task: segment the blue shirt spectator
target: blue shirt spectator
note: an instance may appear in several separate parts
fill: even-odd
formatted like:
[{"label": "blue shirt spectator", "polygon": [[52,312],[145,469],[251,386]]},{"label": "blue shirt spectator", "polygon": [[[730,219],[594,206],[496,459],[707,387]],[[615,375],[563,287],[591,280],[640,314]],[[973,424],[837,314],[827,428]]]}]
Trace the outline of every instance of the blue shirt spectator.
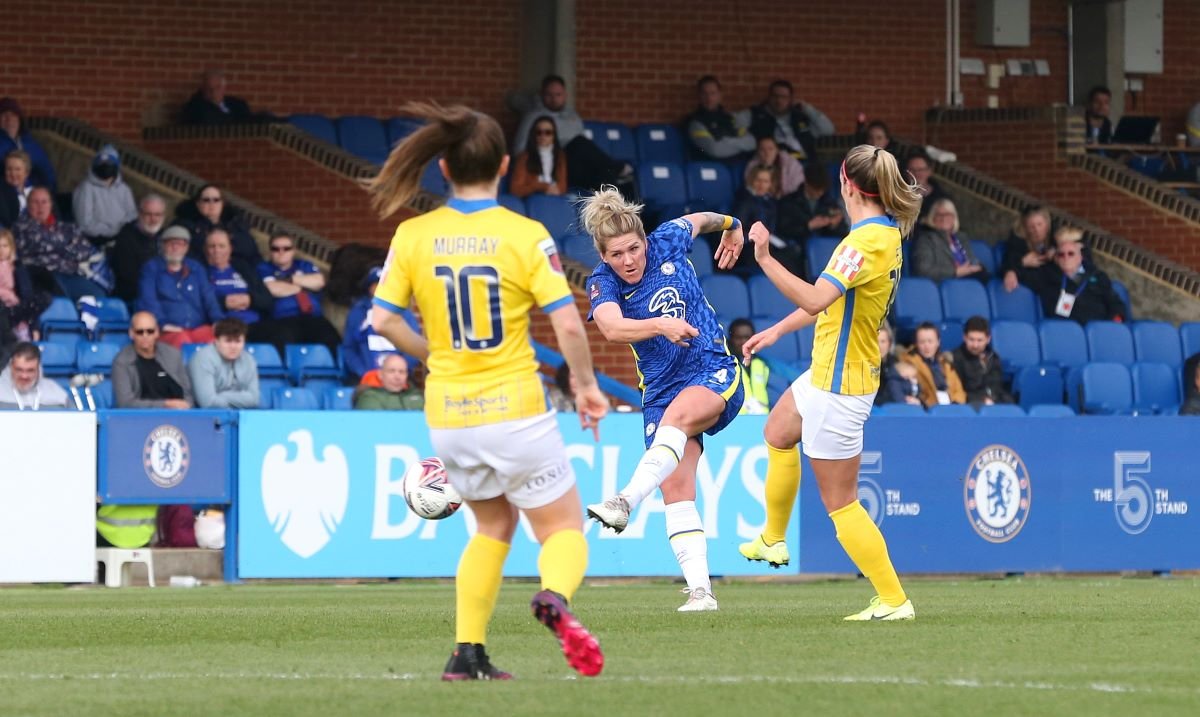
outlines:
[{"label": "blue shirt spectator", "polygon": [[[351,306],[344,326],[342,347],[345,364],[348,372],[360,378],[370,371],[380,368],[385,358],[390,355],[400,353],[391,342],[376,333],[371,324],[371,314],[372,300],[382,269],[374,266],[370,271],[367,278],[364,282],[367,293]],[[403,310],[401,314],[408,323],[418,334],[422,332],[414,315],[409,310]],[[405,357],[409,366],[414,366],[419,362],[413,357],[401,353]]]},{"label": "blue shirt spectator", "polygon": [[0,157],[6,156],[12,151],[21,150],[27,153],[32,163],[32,183],[37,186],[47,186],[53,193],[57,187],[57,179],[55,171],[45,151],[24,126],[23,112],[16,100],[10,97],[0,98],[0,153]]},{"label": "blue shirt spectator", "polygon": [[271,261],[259,264],[259,275],[275,300],[273,318],[280,319],[301,316],[323,316],[318,294],[324,288],[325,280],[319,269],[309,261],[295,258],[295,246],[293,238],[285,234],[276,234],[270,241]]},{"label": "blue shirt spectator", "polygon": [[165,231],[160,240],[160,255],[149,260],[142,269],[137,306],[139,310],[153,314],[164,329],[164,341],[168,332],[177,329],[188,330],[211,324],[224,316],[204,267],[186,256],[190,234],[184,227],[172,226]]}]

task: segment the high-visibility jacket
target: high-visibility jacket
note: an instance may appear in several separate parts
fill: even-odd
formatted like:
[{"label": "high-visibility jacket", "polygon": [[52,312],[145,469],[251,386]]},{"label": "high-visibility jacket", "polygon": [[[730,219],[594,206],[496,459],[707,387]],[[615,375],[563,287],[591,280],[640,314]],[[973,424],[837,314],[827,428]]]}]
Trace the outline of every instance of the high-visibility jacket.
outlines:
[{"label": "high-visibility jacket", "polygon": [[769,410],[769,399],[767,387],[770,370],[765,360],[755,356],[751,361],[748,370],[744,371],[746,396],[739,414],[766,414]]},{"label": "high-visibility jacket", "polygon": [[98,533],[114,547],[131,549],[145,547],[151,542],[156,530],[157,505],[103,505],[98,508],[96,523]]}]

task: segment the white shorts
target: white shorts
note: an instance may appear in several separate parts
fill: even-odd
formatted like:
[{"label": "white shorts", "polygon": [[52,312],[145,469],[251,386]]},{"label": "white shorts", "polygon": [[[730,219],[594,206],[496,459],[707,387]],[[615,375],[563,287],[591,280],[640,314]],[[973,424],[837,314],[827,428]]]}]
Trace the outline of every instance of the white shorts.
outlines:
[{"label": "white shorts", "polygon": [[858,396],[838,394],[820,389],[812,384],[811,370],[801,375],[790,387],[798,412],[802,419],[802,440],[804,453],[810,458],[833,460],[852,458],[862,453],[864,425],[870,414],[876,393]]},{"label": "white shorts", "polygon": [[515,506],[522,509],[538,508],[550,504],[568,492],[575,484],[574,474],[566,455],[555,412],[551,411],[534,417],[473,427],[448,429],[430,429],[431,444],[446,467],[450,482],[467,500],[487,500],[503,495]]}]

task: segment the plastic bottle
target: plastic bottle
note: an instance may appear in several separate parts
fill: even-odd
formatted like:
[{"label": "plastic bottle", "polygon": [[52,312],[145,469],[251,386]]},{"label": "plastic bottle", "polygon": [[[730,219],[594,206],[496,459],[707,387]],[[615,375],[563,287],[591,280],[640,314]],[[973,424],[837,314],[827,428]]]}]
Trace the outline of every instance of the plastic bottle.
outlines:
[{"label": "plastic bottle", "polygon": [[191,588],[201,585],[200,581],[196,577],[189,575],[175,576],[171,576],[169,582],[171,587]]}]

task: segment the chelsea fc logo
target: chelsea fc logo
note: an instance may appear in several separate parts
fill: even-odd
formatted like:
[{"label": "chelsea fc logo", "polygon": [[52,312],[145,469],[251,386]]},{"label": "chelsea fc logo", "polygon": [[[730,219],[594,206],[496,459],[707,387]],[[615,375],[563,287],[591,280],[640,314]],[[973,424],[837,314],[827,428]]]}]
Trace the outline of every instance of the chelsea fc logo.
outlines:
[{"label": "chelsea fc logo", "polygon": [[146,440],[143,451],[143,463],[147,475],[153,483],[162,488],[171,488],[181,483],[186,476],[190,462],[190,451],[185,434],[176,427],[169,425],[162,425],[151,431]]},{"label": "chelsea fc logo", "polygon": [[1021,458],[1011,449],[1002,445],[992,445],[983,449],[972,462],[967,475],[964,488],[964,501],[968,518],[976,532],[988,542],[1003,543],[1013,539],[1027,523],[1031,504],[1031,487],[1029,474]]},{"label": "chelsea fc logo", "polygon": [[660,268],[662,274],[669,276],[674,274],[676,272],[676,268],[673,262],[668,261],[662,264]]}]

